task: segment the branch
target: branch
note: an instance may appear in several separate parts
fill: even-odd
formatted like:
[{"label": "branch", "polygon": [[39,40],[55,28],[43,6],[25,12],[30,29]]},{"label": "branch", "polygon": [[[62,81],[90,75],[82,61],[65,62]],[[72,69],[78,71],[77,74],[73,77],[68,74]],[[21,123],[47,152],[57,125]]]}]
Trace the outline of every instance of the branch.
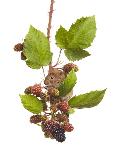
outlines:
[{"label": "branch", "polygon": [[52,67],[56,67],[59,63],[60,58],[62,50],[61,48],[59,54],[56,64]]},{"label": "branch", "polygon": [[47,37],[50,42],[50,37],[51,27],[52,19],[52,15],[54,10],[53,9],[53,5],[55,1],[53,0],[51,0],[50,8],[49,15],[49,19],[47,31]]},{"label": "branch", "polygon": [[44,77],[45,78],[46,77],[45,74],[44,67],[42,65],[42,69]]}]

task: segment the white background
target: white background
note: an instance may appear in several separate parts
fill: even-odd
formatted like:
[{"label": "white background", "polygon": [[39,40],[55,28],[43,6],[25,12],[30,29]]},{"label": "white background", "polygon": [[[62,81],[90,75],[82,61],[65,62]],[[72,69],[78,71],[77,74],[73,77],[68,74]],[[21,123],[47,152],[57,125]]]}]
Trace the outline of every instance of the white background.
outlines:
[{"label": "white background", "polygon": [[[23,155],[21,154],[29,155],[48,154],[52,155],[54,154],[58,155],[60,154],[97,155],[101,154],[110,155],[116,155],[116,97],[116,74],[115,76],[116,68],[116,57],[115,59],[116,47],[116,7],[115,0],[57,0],[54,6],[55,10],[53,18],[51,40],[52,50],[55,54],[56,59],[59,51],[59,50],[55,45],[54,36],[56,31],[59,27],[61,25],[67,28],[78,18],[82,16],[87,16],[96,15],[97,29],[97,36],[89,50],[92,56],[75,63],[79,66],[80,70],[77,75],[78,77],[78,83],[76,86],[74,94],[86,93],[92,90],[108,88],[105,96],[102,102],[96,107],[89,109],[77,110],[75,114],[71,116],[71,121],[75,128],[73,132],[67,134],[67,140],[63,143],[59,143],[54,140],[45,139],[41,130],[38,126],[29,123],[29,117],[32,115],[22,107],[18,94],[23,92],[26,87],[42,80],[42,71],[33,70],[27,67],[24,62],[20,60],[20,55],[13,51],[13,47],[15,43],[21,42],[28,30],[30,24],[31,24],[45,33],[46,33],[48,18],[48,13],[50,0],[0,0],[0,155]],[[62,60],[67,61],[63,57]]]}]

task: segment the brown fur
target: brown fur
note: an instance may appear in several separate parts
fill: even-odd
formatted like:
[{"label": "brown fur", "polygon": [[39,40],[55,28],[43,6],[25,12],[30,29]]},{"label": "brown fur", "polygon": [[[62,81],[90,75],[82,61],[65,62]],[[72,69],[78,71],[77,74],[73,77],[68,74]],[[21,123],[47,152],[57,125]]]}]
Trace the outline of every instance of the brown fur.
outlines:
[{"label": "brown fur", "polygon": [[45,79],[44,84],[48,86],[51,86],[57,88],[60,84],[65,78],[65,74],[64,71],[60,70],[56,68],[50,67],[49,70],[48,74]]}]

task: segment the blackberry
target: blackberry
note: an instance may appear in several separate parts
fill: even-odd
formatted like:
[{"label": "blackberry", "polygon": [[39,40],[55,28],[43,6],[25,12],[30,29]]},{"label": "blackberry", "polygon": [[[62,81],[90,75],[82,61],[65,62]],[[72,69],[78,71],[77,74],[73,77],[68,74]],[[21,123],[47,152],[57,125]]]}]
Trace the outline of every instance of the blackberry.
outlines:
[{"label": "blackberry", "polygon": [[65,138],[65,133],[58,133],[54,135],[54,138],[57,140],[55,141],[61,142],[65,141],[66,137]]},{"label": "blackberry", "polygon": [[14,46],[14,51],[15,51],[19,52],[23,50],[23,44],[19,43]]},{"label": "blackberry", "polygon": [[60,124],[58,122],[54,122],[51,127],[51,131],[52,135],[53,133],[57,133],[55,131],[60,128]]},{"label": "blackberry", "polygon": [[73,68],[75,72],[77,72],[78,70],[78,69],[77,65],[76,65],[72,63],[67,63],[69,64],[64,65],[63,70],[67,75]]},{"label": "blackberry", "polygon": [[26,94],[31,94],[31,88],[33,87],[30,86],[26,88],[24,92]]},{"label": "blackberry", "polygon": [[62,114],[58,113],[57,115],[56,113],[56,118],[55,119],[60,122],[69,122],[69,119],[67,115],[66,114]]},{"label": "blackberry", "polygon": [[52,128],[51,132],[53,136],[56,140],[56,141],[61,142],[65,141],[66,137],[65,136],[65,130],[58,124],[54,124],[52,127]]},{"label": "blackberry", "polygon": [[34,115],[30,117],[30,122],[36,124],[40,122],[41,122],[41,115]]},{"label": "blackberry", "polygon": [[64,112],[68,112],[69,108],[68,102],[64,101],[63,101],[59,103],[58,106],[59,110],[63,111]]},{"label": "blackberry", "polygon": [[43,121],[42,124],[42,131],[45,132],[50,132],[52,127],[54,123],[54,121],[50,120],[46,120],[48,121]]},{"label": "blackberry", "polygon": [[21,52],[21,60],[26,60],[27,59],[23,52]]},{"label": "blackberry", "polygon": [[31,87],[31,91],[33,95],[39,96],[39,95],[42,90],[41,85],[39,84],[35,84],[35,85]]},{"label": "blackberry", "polygon": [[73,131],[74,127],[73,128],[72,124],[68,123],[66,125],[65,123],[63,127],[65,131],[69,132]]}]

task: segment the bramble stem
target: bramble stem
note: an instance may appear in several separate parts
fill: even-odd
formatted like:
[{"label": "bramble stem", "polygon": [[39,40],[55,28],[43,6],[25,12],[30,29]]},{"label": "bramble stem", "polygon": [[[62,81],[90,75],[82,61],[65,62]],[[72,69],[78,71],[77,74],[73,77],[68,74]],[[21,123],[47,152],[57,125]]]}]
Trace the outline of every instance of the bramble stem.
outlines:
[{"label": "bramble stem", "polygon": [[[54,10],[53,9],[53,5],[55,1],[53,0],[51,0],[50,8],[49,15],[48,25],[47,32],[47,37],[50,43],[50,37],[51,27],[52,19],[52,15]],[[44,77],[45,79],[45,74],[44,67],[42,67]],[[52,62],[50,62],[49,67],[50,67]]]},{"label": "bramble stem", "polygon": [[62,50],[61,48],[59,54],[56,64],[52,67],[56,67],[59,63],[60,58]]},{"label": "bramble stem", "polygon": [[44,67],[42,65],[42,67],[44,78],[46,77],[45,74]]},{"label": "bramble stem", "polygon": [[49,14],[49,18],[47,32],[47,36],[49,41],[50,41],[50,37],[51,27],[52,19],[52,15],[54,10],[53,9],[53,5],[55,1],[53,0],[51,0],[50,9]]},{"label": "bramble stem", "polygon": [[[49,18],[47,32],[47,37],[50,43],[50,35],[51,29],[52,17],[54,9],[53,11],[53,4],[56,2],[53,0],[51,0],[50,9],[49,14]],[[49,64],[49,69],[52,63],[51,61]]]}]

